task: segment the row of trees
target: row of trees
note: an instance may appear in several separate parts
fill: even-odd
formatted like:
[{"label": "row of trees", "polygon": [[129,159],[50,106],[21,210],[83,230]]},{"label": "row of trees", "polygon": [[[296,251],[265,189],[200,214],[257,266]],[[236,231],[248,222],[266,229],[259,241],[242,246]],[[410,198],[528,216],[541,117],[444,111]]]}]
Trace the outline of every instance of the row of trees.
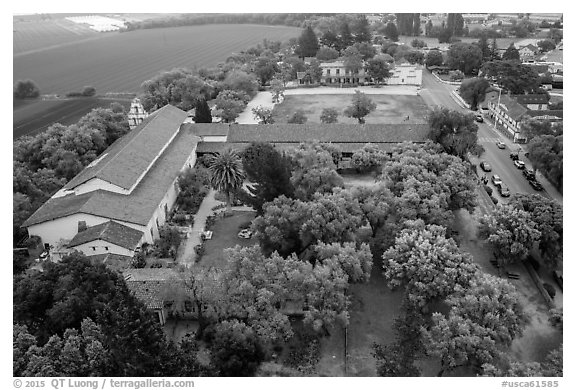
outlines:
[{"label": "row of trees", "polygon": [[106,149],[111,144],[129,131],[127,116],[124,107],[117,103],[113,103],[109,108],[100,108],[94,109],[75,124],[68,126],[57,124],[50,126],[46,131],[33,136],[24,136],[14,141],[13,150],[13,209],[14,239],[16,243],[23,235],[20,229],[21,224],[39,207],[69,180],[76,175]]}]

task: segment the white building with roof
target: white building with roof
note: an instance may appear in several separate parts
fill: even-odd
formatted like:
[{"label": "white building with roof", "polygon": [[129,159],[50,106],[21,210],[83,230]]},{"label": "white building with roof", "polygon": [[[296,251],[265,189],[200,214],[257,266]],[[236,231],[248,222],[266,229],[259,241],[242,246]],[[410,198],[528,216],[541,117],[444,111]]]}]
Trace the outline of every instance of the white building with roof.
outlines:
[{"label": "white building with roof", "polygon": [[[177,178],[182,169],[195,164],[197,142],[201,139],[188,127],[182,126],[187,114],[178,108],[168,105],[151,114],[136,128],[117,141],[38,209],[24,224],[30,236],[35,235],[40,237],[45,245],[54,246],[62,240],[69,240],[88,255],[111,253],[119,255],[131,255],[141,243],[153,243],[159,236],[158,230],[165,222],[177,198]],[[120,243],[111,241],[110,228],[116,236],[120,235],[127,238]]]}]

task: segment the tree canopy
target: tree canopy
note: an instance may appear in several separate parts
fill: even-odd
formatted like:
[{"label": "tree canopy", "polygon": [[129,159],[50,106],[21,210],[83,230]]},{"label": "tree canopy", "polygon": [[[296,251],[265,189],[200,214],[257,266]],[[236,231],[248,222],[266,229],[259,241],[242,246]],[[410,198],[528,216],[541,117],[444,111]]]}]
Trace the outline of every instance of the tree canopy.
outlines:
[{"label": "tree canopy", "polygon": [[528,151],[530,154],[530,158],[533,164],[534,168],[540,170],[556,188],[562,191],[563,187],[563,136],[545,135],[534,137],[528,144]]},{"label": "tree canopy", "polygon": [[29,80],[18,80],[14,83],[13,92],[13,97],[16,99],[32,98],[36,98],[40,95],[40,91],[37,85],[34,81],[27,79]]},{"label": "tree canopy", "polygon": [[478,127],[474,119],[473,115],[460,113],[461,112],[442,107],[436,107],[428,114],[428,121],[430,128],[429,138],[443,146],[444,150],[448,153],[463,158],[469,153],[480,155],[483,149],[478,143]]},{"label": "tree canopy", "polygon": [[345,109],[344,112],[348,117],[352,117],[357,119],[360,125],[361,124],[365,123],[365,118],[368,114],[376,109],[376,104],[367,96],[364,93],[357,90],[352,98],[352,104]]},{"label": "tree canopy", "polygon": [[314,31],[311,26],[307,26],[303,31],[301,35],[298,40],[298,47],[296,51],[300,57],[315,57],[319,49],[319,45],[317,37]]},{"label": "tree canopy", "polygon": [[454,69],[457,69],[463,72],[467,75],[474,74],[479,70],[482,64],[482,50],[477,45],[473,44],[459,42],[451,45],[448,51],[447,64]]},{"label": "tree canopy", "polygon": [[484,63],[481,69],[482,75],[487,78],[496,81],[497,84],[508,90],[513,94],[536,93],[540,86],[540,79],[536,71],[531,67],[523,64],[517,61],[504,61],[497,60]]},{"label": "tree canopy", "polygon": [[463,80],[460,87],[460,94],[465,101],[470,105],[470,110],[478,110],[478,105],[484,101],[486,94],[490,87],[488,80],[481,78],[472,78]]}]

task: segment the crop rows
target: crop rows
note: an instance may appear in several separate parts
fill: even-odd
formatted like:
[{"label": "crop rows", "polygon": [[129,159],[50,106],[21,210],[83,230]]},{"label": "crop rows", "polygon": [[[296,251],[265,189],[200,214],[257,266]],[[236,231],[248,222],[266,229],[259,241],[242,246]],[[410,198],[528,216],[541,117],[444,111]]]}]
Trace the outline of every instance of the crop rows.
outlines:
[{"label": "crop rows", "polygon": [[98,93],[113,92],[138,92],[141,83],[163,70],[169,70],[176,67],[185,67],[190,68],[215,65],[232,54],[260,42],[265,38],[272,40],[285,40],[299,35],[300,30],[292,27],[276,27],[252,25],[208,25],[200,26],[144,30],[111,35],[100,39],[68,45],[41,52],[20,56],[14,59],[14,79],[32,79],[38,84],[43,94],[63,93],[80,90],[87,85],[94,86]]}]

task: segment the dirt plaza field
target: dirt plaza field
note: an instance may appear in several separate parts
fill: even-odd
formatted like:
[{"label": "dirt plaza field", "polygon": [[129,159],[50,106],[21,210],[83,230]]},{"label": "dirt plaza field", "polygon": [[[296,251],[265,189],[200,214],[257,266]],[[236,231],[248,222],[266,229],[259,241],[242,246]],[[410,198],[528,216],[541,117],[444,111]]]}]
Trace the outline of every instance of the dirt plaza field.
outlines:
[{"label": "dirt plaza field", "polygon": [[[275,105],[274,110],[275,119],[277,123],[286,123],[289,117],[299,109],[302,109],[307,117],[309,122],[320,123],[320,117],[321,113],[324,108],[336,108],[339,114],[338,119],[338,123],[357,123],[357,119],[345,117],[344,112],[345,108],[350,105],[352,97],[350,94],[334,95],[321,95],[307,94],[305,95],[290,95],[285,97],[284,101],[280,104]],[[419,96],[401,95],[374,95],[372,94],[368,97],[377,105],[376,109],[365,118],[367,124],[373,124],[384,123],[388,124],[405,123],[424,123],[426,120],[427,107],[423,100]]]}]

